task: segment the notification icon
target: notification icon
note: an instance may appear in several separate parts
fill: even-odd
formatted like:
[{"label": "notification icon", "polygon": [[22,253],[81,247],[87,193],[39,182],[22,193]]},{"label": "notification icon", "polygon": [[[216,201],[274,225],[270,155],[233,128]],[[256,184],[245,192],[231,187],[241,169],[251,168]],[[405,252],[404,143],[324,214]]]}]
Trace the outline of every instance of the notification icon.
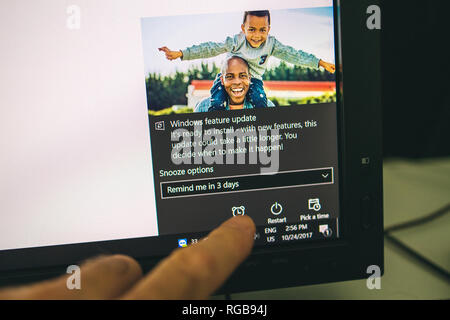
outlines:
[{"label": "notification icon", "polygon": [[160,122],[156,122],[155,125],[155,130],[164,131],[165,129],[165,125],[164,121],[158,121]]}]

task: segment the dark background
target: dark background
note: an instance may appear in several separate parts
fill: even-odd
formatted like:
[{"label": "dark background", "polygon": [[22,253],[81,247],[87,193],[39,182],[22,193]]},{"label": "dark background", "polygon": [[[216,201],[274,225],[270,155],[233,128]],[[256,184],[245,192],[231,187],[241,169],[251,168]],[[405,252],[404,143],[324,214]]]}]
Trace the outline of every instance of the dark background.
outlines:
[{"label": "dark background", "polygon": [[382,41],[382,83],[383,115],[383,139],[384,157],[395,157],[424,158],[446,156],[450,155],[450,96],[450,1],[383,0],[381,9],[382,15],[381,37]]}]

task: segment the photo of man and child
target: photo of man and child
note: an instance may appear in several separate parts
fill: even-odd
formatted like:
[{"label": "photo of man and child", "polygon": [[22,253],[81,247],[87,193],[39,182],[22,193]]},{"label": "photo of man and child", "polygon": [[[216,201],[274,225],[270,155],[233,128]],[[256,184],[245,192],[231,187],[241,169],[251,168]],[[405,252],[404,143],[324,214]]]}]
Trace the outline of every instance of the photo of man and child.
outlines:
[{"label": "photo of man and child", "polygon": [[[271,35],[271,14],[270,10],[246,11],[241,15],[241,25],[230,29],[240,29],[238,34],[226,36],[225,41],[214,41],[207,39],[178,50],[173,50],[172,46],[165,43],[161,46],[156,46],[157,39],[148,38],[146,30],[153,24],[143,21],[151,18],[145,18],[142,22],[143,31],[144,53],[147,48],[157,49],[161,56],[169,63],[178,63],[175,68],[175,73],[163,75],[155,73],[157,68],[147,68],[148,75],[146,79],[149,114],[158,115],[158,110],[163,110],[159,114],[248,109],[335,101],[335,87],[334,40],[332,20],[332,7],[283,10],[287,19],[277,19],[289,25],[283,28],[278,28],[278,33],[291,29],[289,37],[293,40],[304,32],[310,34],[304,38],[309,48],[318,47],[317,54],[292,46],[284,44],[275,35]],[[160,109],[161,102],[157,103],[157,93],[152,89],[157,87],[162,88],[161,82],[167,82],[167,86],[187,85],[184,98],[182,92],[178,93],[181,99],[167,108]],[[192,19],[192,35],[200,29],[198,19]],[[182,65],[192,61],[201,61],[201,67],[191,63],[187,71],[179,71],[187,67]],[[304,28],[305,23],[314,23],[319,25],[317,30]],[[297,22],[298,30],[292,23],[304,17],[303,24]],[[296,38],[294,45],[302,41]],[[276,12],[278,18],[283,12]],[[237,13],[232,17],[236,20]],[[146,40],[152,44],[146,45]],[[310,33],[317,33],[316,37]],[[144,58],[151,58],[144,54]],[[321,52],[325,57],[320,56]]]}]

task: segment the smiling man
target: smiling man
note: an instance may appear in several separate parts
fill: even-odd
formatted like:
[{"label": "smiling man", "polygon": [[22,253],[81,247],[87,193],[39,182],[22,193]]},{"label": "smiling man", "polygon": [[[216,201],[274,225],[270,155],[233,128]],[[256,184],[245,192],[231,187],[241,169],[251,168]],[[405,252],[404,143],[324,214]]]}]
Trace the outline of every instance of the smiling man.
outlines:
[{"label": "smiling man", "polygon": [[[250,109],[254,108],[254,105],[249,102],[246,97],[250,84],[249,64],[243,58],[236,56],[232,56],[226,60],[223,65],[220,79],[228,97],[225,108],[227,110]],[[197,112],[204,112],[208,111],[211,105],[211,98],[207,97],[197,104],[194,111]],[[269,99],[267,102],[267,107],[274,107],[274,105]]]}]

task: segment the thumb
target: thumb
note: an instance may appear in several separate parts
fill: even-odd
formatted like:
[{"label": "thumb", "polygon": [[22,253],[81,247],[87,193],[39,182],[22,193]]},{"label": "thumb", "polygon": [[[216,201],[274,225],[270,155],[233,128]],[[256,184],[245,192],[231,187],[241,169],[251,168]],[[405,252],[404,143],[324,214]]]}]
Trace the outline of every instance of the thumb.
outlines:
[{"label": "thumb", "polygon": [[49,299],[112,299],[117,297],[125,292],[137,282],[142,277],[142,270],[138,263],[133,259],[129,257],[121,255],[115,255],[111,256],[104,256],[90,260],[84,263],[79,270],[80,281],[80,286],[79,290],[72,290],[68,288],[67,284],[70,280],[68,275],[64,275],[58,278],[31,285],[1,290],[0,291],[0,299],[28,299],[36,300]]}]

